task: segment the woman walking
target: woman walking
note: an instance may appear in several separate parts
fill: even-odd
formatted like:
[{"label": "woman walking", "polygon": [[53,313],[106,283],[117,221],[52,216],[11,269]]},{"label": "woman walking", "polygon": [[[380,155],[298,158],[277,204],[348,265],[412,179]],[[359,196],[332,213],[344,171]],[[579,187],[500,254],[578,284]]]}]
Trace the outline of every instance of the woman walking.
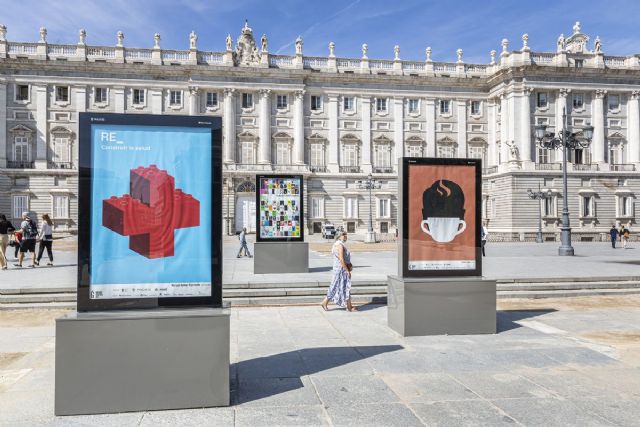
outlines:
[{"label": "woman walking", "polygon": [[322,308],[327,312],[329,300],[341,307],[346,307],[350,311],[357,311],[357,308],[352,305],[350,293],[351,285],[351,277],[352,265],[350,259],[350,253],[344,243],[347,239],[347,233],[343,231],[338,236],[332,248],[333,260],[333,278],[329,289],[327,295],[321,303]]},{"label": "woman walking", "polygon": [[40,231],[38,238],[40,242],[36,265],[39,265],[41,259],[46,248],[49,259],[47,265],[52,266],[53,264],[52,241],[52,228],[53,224],[48,214],[43,214],[42,217],[43,222]]},{"label": "woman walking", "polygon": [[6,250],[9,243],[9,234],[14,232],[16,230],[11,223],[6,218],[5,214],[0,214],[0,267],[3,271],[7,269],[8,263],[6,256]]}]

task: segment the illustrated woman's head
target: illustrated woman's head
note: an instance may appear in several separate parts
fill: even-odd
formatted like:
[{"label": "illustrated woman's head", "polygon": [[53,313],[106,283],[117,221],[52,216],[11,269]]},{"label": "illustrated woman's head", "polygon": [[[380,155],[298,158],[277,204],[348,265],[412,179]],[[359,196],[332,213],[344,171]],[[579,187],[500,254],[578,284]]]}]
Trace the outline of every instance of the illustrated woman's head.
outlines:
[{"label": "illustrated woman's head", "polygon": [[466,229],[466,223],[464,219],[465,213],[464,205],[465,201],[464,194],[460,186],[456,183],[452,181],[442,179],[436,181],[423,192],[423,203],[421,228],[424,232],[432,237],[434,241],[441,243],[447,243],[452,241],[455,237]]}]

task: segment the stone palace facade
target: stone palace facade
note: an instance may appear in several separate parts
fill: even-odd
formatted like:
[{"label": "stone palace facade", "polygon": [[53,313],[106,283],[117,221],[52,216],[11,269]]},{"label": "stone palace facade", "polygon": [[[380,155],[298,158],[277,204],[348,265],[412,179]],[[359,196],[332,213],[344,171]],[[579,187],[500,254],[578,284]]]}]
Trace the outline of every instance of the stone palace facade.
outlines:
[{"label": "stone palace facade", "polygon": [[[0,26],[0,211],[16,222],[22,211],[51,214],[57,230],[75,232],[78,215],[77,203],[78,113],[86,111],[144,114],[210,115],[223,117],[224,187],[223,223],[227,232],[254,225],[256,173],[298,173],[305,176],[305,213],[308,233],[318,233],[326,221],[362,234],[368,227],[369,205],[373,210],[374,228],[382,238],[394,234],[397,222],[397,159],[404,156],[427,157],[470,157],[483,159],[483,213],[493,240],[532,240],[537,232],[539,201],[528,199],[527,190],[550,190],[551,197],[541,204],[544,237],[548,240],[558,240],[563,197],[567,197],[576,240],[602,240],[613,222],[635,228],[635,200],[640,191],[640,58],[637,54],[624,57],[605,56],[599,37],[592,44],[576,22],[570,37],[559,36],[554,52],[532,52],[526,33],[516,51],[503,39],[500,52],[491,51],[489,64],[465,64],[462,49],[457,49],[457,63],[435,62],[428,47],[424,61],[401,60],[400,46],[395,46],[392,60],[369,59],[366,43],[359,58],[338,57],[336,44],[330,42],[327,57],[304,56],[302,38],[296,39],[294,56],[269,54],[266,35],[257,40],[246,23],[235,42],[228,35],[224,52],[199,51],[195,33],[189,35],[189,50],[165,50],[157,33],[152,48],[125,48],[124,35],[118,31],[115,46],[94,46],[86,44],[86,31],[80,30],[78,44],[49,44],[45,27],[36,43],[8,41],[6,26]],[[591,124],[595,131],[590,147],[569,152],[569,194],[562,192],[562,152],[538,148],[533,133],[535,124],[546,124],[553,133],[562,127],[562,110],[567,112],[569,127],[580,137],[581,127]],[[370,174],[382,184],[370,195],[357,183]]]}]

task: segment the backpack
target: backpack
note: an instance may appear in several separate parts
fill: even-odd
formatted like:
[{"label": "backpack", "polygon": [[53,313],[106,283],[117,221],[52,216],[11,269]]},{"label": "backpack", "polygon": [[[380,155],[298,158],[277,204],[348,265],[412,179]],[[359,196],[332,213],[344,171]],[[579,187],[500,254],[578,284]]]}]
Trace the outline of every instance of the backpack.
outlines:
[{"label": "backpack", "polygon": [[28,239],[33,239],[37,238],[38,234],[37,225],[31,220],[27,221],[27,225],[25,234],[25,238]]}]

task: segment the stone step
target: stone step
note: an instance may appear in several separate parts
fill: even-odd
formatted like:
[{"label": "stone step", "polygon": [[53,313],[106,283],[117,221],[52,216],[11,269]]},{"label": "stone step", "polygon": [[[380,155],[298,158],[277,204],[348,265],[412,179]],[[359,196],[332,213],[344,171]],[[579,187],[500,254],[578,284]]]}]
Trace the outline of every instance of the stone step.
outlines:
[{"label": "stone step", "polygon": [[4,295],[0,295],[0,303],[35,303],[58,302],[76,302],[76,293],[46,293],[44,294],[22,294]]},{"label": "stone step", "polygon": [[66,302],[47,302],[45,303],[0,303],[0,311],[5,310],[40,310],[45,309],[52,310],[63,309],[76,310],[76,303]]},{"label": "stone step", "polygon": [[[272,297],[233,298],[225,298],[226,302],[230,303],[232,307],[253,306],[270,306],[293,305],[311,305],[320,304],[323,296],[289,296],[284,298]],[[352,300],[354,304],[387,304],[386,292],[384,295],[369,295],[365,294],[359,295],[353,295]],[[330,306],[331,308],[336,306]]]},{"label": "stone step", "polygon": [[609,281],[605,282],[601,281],[596,281],[592,282],[578,282],[574,283],[570,282],[552,282],[548,283],[538,282],[532,283],[528,282],[512,283],[505,283],[501,282],[497,283],[497,289],[500,291],[515,291],[528,290],[532,291],[545,290],[564,290],[587,289],[627,289],[640,288],[640,282],[634,281]]},{"label": "stone step", "polygon": [[[254,289],[277,288],[325,288],[329,286],[330,280],[324,281],[316,281],[294,282],[244,282],[224,283],[224,289]],[[378,286],[386,286],[387,282],[386,280],[360,280],[352,282],[352,287],[371,286],[371,285]]]},{"label": "stone step", "polygon": [[0,295],[32,294],[61,293],[76,293],[78,287],[72,286],[67,287],[29,287],[17,288],[19,287],[11,288],[0,288]]},{"label": "stone step", "polygon": [[[223,296],[226,298],[239,298],[246,297],[250,298],[257,297],[279,297],[315,295],[321,296],[327,293],[328,286],[311,288],[307,287],[285,288],[242,289],[223,289]],[[355,295],[365,294],[386,295],[387,289],[387,285],[383,286],[366,286],[352,287],[351,293]]]},{"label": "stone step", "polygon": [[640,294],[640,288],[633,288],[629,289],[590,289],[568,290],[551,290],[529,291],[497,291],[497,299],[510,299],[517,298],[530,299],[553,298],[579,297],[590,296],[614,296]]}]

